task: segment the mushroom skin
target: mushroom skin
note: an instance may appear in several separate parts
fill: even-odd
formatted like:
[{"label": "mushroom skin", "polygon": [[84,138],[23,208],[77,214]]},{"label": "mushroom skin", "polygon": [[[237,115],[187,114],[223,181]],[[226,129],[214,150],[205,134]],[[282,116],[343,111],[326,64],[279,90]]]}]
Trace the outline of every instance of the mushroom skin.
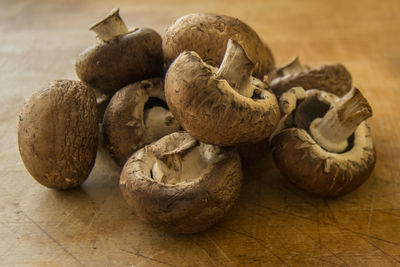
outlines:
[{"label": "mushroom skin", "polygon": [[[347,150],[341,153],[336,153],[330,152],[322,148],[313,138],[310,134],[308,128],[310,123],[314,118],[304,118],[300,120],[299,116],[295,116],[294,121],[298,124],[282,130],[272,138],[272,149],[273,157],[277,167],[284,176],[297,186],[311,193],[322,196],[336,196],[345,194],[359,187],[370,175],[376,163],[376,154],[369,127],[366,121],[362,122],[350,138],[352,143]],[[335,95],[317,90],[306,90],[307,97],[299,104],[297,108],[304,112],[303,116],[319,116],[324,114],[318,114],[305,110],[302,104],[312,107],[316,107],[316,102],[311,102],[318,99],[320,107],[318,110],[324,109],[326,113],[330,106],[339,99]],[[308,103],[305,101],[315,98]],[[327,105],[326,109],[322,106]]]},{"label": "mushroom skin", "polygon": [[67,80],[58,80],[50,83],[42,89],[34,93],[25,104],[18,123],[18,142],[21,158],[27,170],[38,182],[46,187],[63,190],[77,187],[86,180],[95,162],[98,137],[98,117],[94,92],[82,82]]},{"label": "mushroom skin", "polygon": [[261,92],[258,100],[243,96],[234,90],[225,79],[219,79],[216,75],[217,69],[205,63],[196,52],[187,51],[180,54],[171,65],[167,72],[165,83],[165,89],[166,99],[171,112],[180,123],[184,129],[201,142],[224,146],[229,146],[241,143],[255,143],[268,137],[280,118],[279,107],[275,95],[268,91],[267,85],[255,78],[251,77],[250,82],[252,87],[257,89]]},{"label": "mushroom skin", "polygon": [[102,41],[91,46],[78,55],[75,65],[76,73],[80,80],[84,82],[106,94],[112,94],[124,86],[134,82],[154,77],[161,76],[163,72],[163,64],[161,42],[161,38],[159,34],[153,30],[148,28],[140,28],[111,40],[106,42]]},{"label": "mushroom skin", "polygon": [[253,29],[243,22],[236,18],[222,15],[199,13],[195,13],[186,15],[178,19],[168,28],[162,44],[165,63],[169,66],[173,60],[181,53],[185,51],[195,51],[208,64],[214,66],[219,66],[223,59],[228,40],[232,39],[238,42],[248,53],[249,58],[257,65],[254,71],[254,77],[261,78],[274,68],[275,63],[271,51],[265,43],[263,43],[258,35]]},{"label": "mushroom skin", "polygon": [[[84,82],[103,93],[111,95],[124,86],[132,83],[153,77],[160,77],[163,73],[162,39],[160,35],[152,29],[146,28],[136,28],[128,31],[125,25],[118,14],[119,10],[115,8],[106,18],[92,26],[91,30],[96,31],[98,35],[98,42],[89,47],[79,54],[75,64],[75,71],[80,80]],[[106,37],[98,33],[106,28],[108,34]],[[112,27],[116,24],[118,25],[123,24],[124,27]]]},{"label": "mushroom skin", "polygon": [[271,89],[278,98],[285,92],[294,87],[303,87],[305,90],[318,88],[320,90],[332,93],[338,96],[342,96],[352,89],[352,78],[350,73],[342,64],[324,65],[311,69],[307,66],[301,65],[296,56],[290,62],[279,68],[272,71],[269,75],[271,80],[270,85]]},{"label": "mushroom skin", "polygon": [[[226,148],[200,143],[185,132],[175,132],[139,150],[130,157],[123,168],[120,179],[120,188],[127,203],[137,216],[163,231],[188,234],[205,230],[223,218],[230,209],[238,197],[240,192],[243,176],[238,153],[232,148]],[[179,178],[182,174],[185,167],[184,158],[189,156],[193,151],[200,154],[201,159],[203,168],[192,172],[193,177],[188,176]],[[165,173],[171,172],[168,178],[157,179],[155,164],[163,165]],[[189,164],[187,168],[195,168],[195,164]]]},{"label": "mushroom skin", "polygon": [[124,87],[113,96],[104,114],[103,127],[104,143],[117,163],[122,167],[126,161],[135,151],[168,134],[180,130],[180,125],[169,111],[159,105],[145,111],[145,106],[150,98],[155,98],[162,102],[166,105],[163,89],[163,80],[160,78],[155,78],[134,83]]}]

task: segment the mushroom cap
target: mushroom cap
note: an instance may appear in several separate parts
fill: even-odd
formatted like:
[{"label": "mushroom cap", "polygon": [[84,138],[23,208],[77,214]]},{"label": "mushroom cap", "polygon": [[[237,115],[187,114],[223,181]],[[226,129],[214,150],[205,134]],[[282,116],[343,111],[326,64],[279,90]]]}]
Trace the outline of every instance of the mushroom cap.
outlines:
[{"label": "mushroom cap", "polygon": [[124,86],[132,83],[153,77],[161,76],[163,72],[162,40],[159,34],[153,30],[148,28],[140,28],[106,42],[102,41],[91,46],[79,54],[75,64],[76,73],[80,80],[84,82],[106,94],[112,94]]},{"label": "mushroom cap", "polygon": [[[148,128],[145,122],[145,105],[152,97],[165,102],[165,98],[163,90],[163,81],[160,77],[151,79],[138,82],[126,86],[114,94],[104,114],[103,125],[104,141],[112,156],[120,166],[123,166],[127,159],[137,150],[165,135],[165,132],[155,133],[151,132],[154,128]],[[170,131],[177,131],[181,128],[173,117],[169,123]]]},{"label": "mushroom cap", "polygon": [[323,65],[317,68],[291,74],[276,78],[270,82],[271,89],[276,95],[278,98],[285,92],[294,87],[302,87],[306,90],[316,88],[320,90],[335,94],[335,95],[342,96],[352,89],[352,79],[351,75],[345,67],[341,64],[335,64],[333,65]]},{"label": "mushroom cap", "polygon": [[247,51],[250,58],[257,66],[254,72],[254,76],[261,78],[274,68],[274,59],[270,50],[266,44],[262,42],[260,38],[255,31],[246,24],[238,19],[222,15],[199,13],[195,13],[186,15],[178,19],[168,28],[162,44],[165,62],[169,65],[181,52],[188,51],[196,51],[206,63],[215,66],[219,66],[224,56],[226,47],[229,39],[236,41]]},{"label": "mushroom cap", "polygon": [[[128,204],[138,216],[164,231],[179,233],[192,233],[204,230],[219,221],[230,209],[238,197],[241,188],[243,176],[239,156],[233,148],[224,148],[200,143],[185,132],[177,132],[162,138],[138,151],[129,158],[122,171],[120,179],[120,187],[123,195]],[[154,167],[156,163],[167,167],[172,173],[167,180],[161,181],[154,178],[155,172]],[[189,163],[185,166],[185,157],[189,157],[195,155],[196,164]],[[185,168],[191,170],[191,174],[184,175],[179,179]]]},{"label": "mushroom cap", "polygon": [[314,118],[322,116],[321,111],[327,112],[329,105],[338,100],[335,95],[315,90],[307,90],[308,97],[298,105],[294,120],[299,128],[290,128],[282,130],[272,139],[273,153],[273,157],[277,167],[284,176],[301,188],[311,193],[324,196],[335,196],[344,194],[353,190],[362,184],[370,175],[375,165],[376,159],[376,154],[369,127],[365,121],[359,125],[353,135],[349,138],[350,144],[348,149],[342,153],[334,153],[324,150],[312,137],[308,131],[309,125]]},{"label": "mushroom cap", "polygon": [[204,63],[197,53],[192,51],[187,51],[180,54],[171,65],[167,72],[165,83],[165,89],[166,99],[170,110],[186,131],[202,142],[225,146],[234,145],[240,143],[255,143],[268,137],[280,118],[279,107],[275,95],[268,91],[265,84],[254,78],[252,79],[253,85],[262,91],[259,99],[254,99],[243,96],[238,93],[224,79],[217,79],[215,75],[216,69]]},{"label": "mushroom cap", "polygon": [[98,132],[98,117],[94,92],[82,82],[67,80],[58,80],[50,83],[42,89],[34,93],[25,104],[19,119],[18,130],[18,144],[21,157],[28,171],[38,182],[47,187],[57,189],[67,189],[77,187],[86,180],[94,164],[96,155]]}]

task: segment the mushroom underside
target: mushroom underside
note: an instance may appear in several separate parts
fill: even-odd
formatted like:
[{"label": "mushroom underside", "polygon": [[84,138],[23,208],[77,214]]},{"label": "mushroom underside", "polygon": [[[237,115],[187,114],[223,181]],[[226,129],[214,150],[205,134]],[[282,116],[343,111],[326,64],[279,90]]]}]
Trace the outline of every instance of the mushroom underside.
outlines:
[{"label": "mushroom underside", "polygon": [[[311,193],[324,196],[335,196],[344,194],[353,190],[362,184],[370,175],[374,167],[376,159],[375,149],[372,143],[368,125],[364,122],[359,127],[355,133],[351,147],[345,153],[331,153],[321,148],[312,138],[307,131],[301,129],[291,128],[283,131],[273,139],[273,157],[278,169],[293,183]],[[300,167],[294,167],[299,165],[301,161]]]},{"label": "mushroom underside", "polygon": [[164,98],[162,79],[154,78],[126,86],[114,95],[105,113],[104,120],[104,130],[106,143],[114,159],[122,166],[131,155],[138,149],[166,135],[179,130],[180,126],[169,110]]},{"label": "mushroom underside", "polygon": [[239,155],[232,149],[221,148],[216,146],[200,143],[185,132],[178,132],[166,136],[138,151],[127,161],[121,173],[120,186],[124,197],[137,216],[149,222],[161,230],[179,233],[191,233],[203,230],[220,220],[228,211],[238,197],[242,181],[242,175]]},{"label": "mushroom underside", "polygon": [[[296,109],[290,114],[291,118],[286,121],[293,123],[283,130],[273,138],[273,157],[278,168],[290,181],[309,192],[319,195],[330,196],[335,196],[343,194],[353,190],[363,183],[370,175],[374,167],[376,159],[375,149],[372,140],[369,125],[365,122],[361,123],[353,134],[348,139],[348,146],[342,153],[332,153],[322,148],[312,137],[309,132],[309,128],[312,121],[325,115],[331,107],[330,103],[336,99],[331,94],[323,95],[316,90],[307,91],[308,98],[298,101]],[[302,167],[297,167],[300,161]]]},{"label": "mushroom underside", "polygon": [[144,173],[150,178],[159,183],[167,184],[190,183],[200,179],[209,167],[210,163],[215,159],[215,155],[211,155],[208,159],[205,154],[207,150],[211,148],[211,145],[193,143],[193,146],[178,154],[172,154],[158,157],[153,153],[149,153],[144,170]]}]

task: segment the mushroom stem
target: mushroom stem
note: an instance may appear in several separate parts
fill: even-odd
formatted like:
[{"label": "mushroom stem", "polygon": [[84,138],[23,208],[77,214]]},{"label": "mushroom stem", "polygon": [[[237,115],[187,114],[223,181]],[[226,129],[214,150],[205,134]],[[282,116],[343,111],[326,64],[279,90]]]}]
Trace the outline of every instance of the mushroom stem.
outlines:
[{"label": "mushroom stem", "polygon": [[251,76],[255,68],[255,65],[250,59],[242,47],[239,43],[231,39],[229,39],[224,57],[222,62],[215,76],[219,79],[225,79],[234,90],[238,92],[238,93],[247,97],[252,97],[254,89],[251,85]]},{"label": "mushroom stem", "polygon": [[325,149],[331,152],[339,153],[345,151],[348,146],[348,139],[350,135],[354,133],[360,123],[372,116],[372,109],[365,98],[357,88],[354,88],[344,96],[326,113],[324,117],[315,119],[310,125],[310,130],[311,134],[317,143],[318,143]]},{"label": "mushroom stem", "polygon": [[129,31],[126,25],[122,19],[119,14],[119,8],[115,8],[104,18],[98,22],[92,25],[89,30],[96,32],[98,38],[104,41],[108,41],[113,39],[118,36],[125,34]]},{"label": "mushroom stem", "polygon": [[150,142],[152,142],[164,136],[174,132],[179,131],[180,127],[179,123],[175,119],[170,111],[160,106],[156,106],[152,108],[144,111],[144,122],[146,129],[147,136]]},{"label": "mushroom stem", "polygon": [[279,77],[283,77],[284,76],[293,74],[307,70],[308,70],[308,67],[301,64],[299,60],[298,56],[294,57],[289,61],[289,62],[277,69],[277,73]]}]

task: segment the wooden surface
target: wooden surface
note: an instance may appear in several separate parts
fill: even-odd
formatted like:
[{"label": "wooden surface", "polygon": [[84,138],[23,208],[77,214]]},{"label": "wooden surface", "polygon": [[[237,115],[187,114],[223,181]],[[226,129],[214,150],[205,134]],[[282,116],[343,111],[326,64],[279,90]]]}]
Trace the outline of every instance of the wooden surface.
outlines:
[{"label": "wooden surface", "polygon": [[[114,2],[86,1],[29,1],[1,0],[0,8],[0,178],[0,265],[59,266],[272,266],[400,266],[400,111],[400,5],[400,1],[352,1],[348,0],[332,1],[261,1],[172,1],[156,0]],[[32,179],[23,166],[18,153],[16,128],[18,115],[26,98],[49,81],[63,78],[76,79],[73,66],[76,55],[94,41],[94,34],[86,30],[90,25],[114,7],[119,7],[128,26],[150,26],[163,35],[166,28],[174,19],[186,13],[201,11],[220,13],[238,17],[251,25],[270,46],[279,64],[298,54],[302,61],[312,66],[328,63],[342,62],[351,72],[355,83],[370,101],[374,114],[370,121],[377,150],[378,160],[372,176],[357,190],[341,198],[325,199],[311,196],[296,188],[281,177],[268,158],[254,167],[245,169],[246,177],[241,197],[227,217],[206,232],[188,236],[178,236],[155,231],[132,214],[122,198],[118,186],[118,174],[108,175],[105,171],[106,159],[99,159],[92,174],[79,190],[59,192],[42,187]]]}]

